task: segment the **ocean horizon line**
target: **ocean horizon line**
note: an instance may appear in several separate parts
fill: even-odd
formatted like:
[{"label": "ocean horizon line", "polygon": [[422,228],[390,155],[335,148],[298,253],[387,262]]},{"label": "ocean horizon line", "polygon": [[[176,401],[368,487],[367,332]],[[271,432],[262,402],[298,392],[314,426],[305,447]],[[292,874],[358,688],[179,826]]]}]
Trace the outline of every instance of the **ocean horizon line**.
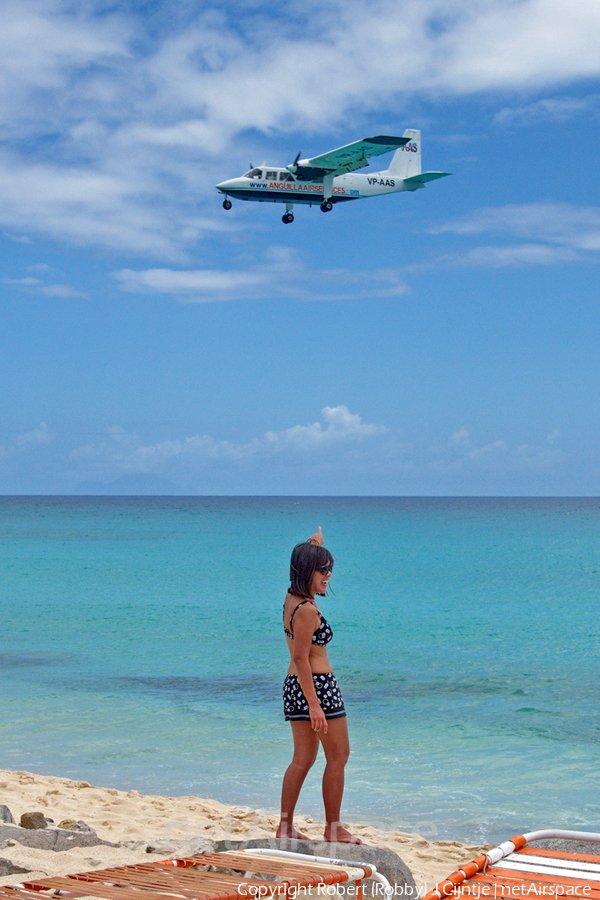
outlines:
[{"label": "ocean horizon line", "polygon": [[19,492],[21,493],[0,493],[0,499],[39,498],[97,498],[126,499],[130,498],[193,499],[272,499],[276,500],[297,499],[344,499],[433,500],[577,500],[600,500],[600,495],[582,494],[426,494],[356,494],[288,494],[252,493],[245,494],[233,493],[229,494],[217,493],[190,494],[185,493],[35,493]]}]

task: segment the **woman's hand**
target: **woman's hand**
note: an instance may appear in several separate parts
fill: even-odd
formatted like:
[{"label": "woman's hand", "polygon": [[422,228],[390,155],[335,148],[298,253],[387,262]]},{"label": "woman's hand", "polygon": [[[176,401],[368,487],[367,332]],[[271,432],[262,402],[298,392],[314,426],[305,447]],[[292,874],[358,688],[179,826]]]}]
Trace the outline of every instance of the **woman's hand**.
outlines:
[{"label": "woman's hand", "polygon": [[314,544],[318,546],[323,546],[324,542],[323,535],[322,536],[321,526],[319,526],[316,534],[312,535],[309,539],[309,543]]},{"label": "woman's hand", "polygon": [[309,705],[309,712],[312,729],[316,732],[322,731],[325,735],[328,730],[328,723],[322,708],[319,703],[315,705]]}]

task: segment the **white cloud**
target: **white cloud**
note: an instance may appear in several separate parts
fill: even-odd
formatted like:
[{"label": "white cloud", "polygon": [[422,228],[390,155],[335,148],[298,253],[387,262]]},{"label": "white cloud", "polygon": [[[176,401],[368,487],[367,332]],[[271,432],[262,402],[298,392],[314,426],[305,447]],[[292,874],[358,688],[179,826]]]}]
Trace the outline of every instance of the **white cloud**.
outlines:
[{"label": "white cloud", "polygon": [[[0,118],[9,123],[11,129],[23,133],[28,126],[35,131],[50,126],[63,125],[65,114],[72,115],[74,105],[83,110],[89,98],[89,90],[82,90],[82,82],[93,82],[92,73],[95,67],[97,72],[111,60],[129,58],[128,42],[132,35],[124,20],[116,16],[92,17],[82,3],[78,12],[74,12],[70,4],[60,0],[4,0],[2,7],[2,27],[0,34]],[[77,90],[73,90],[75,76],[79,76]]]},{"label": "white cloud", "polygon": [[21,278],[14,279],[8,278],[1,278],[2,283],[9,285],[12,285],[29,288],[30,287],[35,287],[43,284],[43,282],[39,279],[31,277],[25,277]]},{"label": "white cloud", "polygon": [[[341,404],[323,408],[319,421],[270,432],[242,441],[229,441],[202,434],[150,442],[120,426],[109,428],[104,436],[81,446],[63,434],[55,434],[45,423],[0,445],[0,478],[17,477],[25,490],[47,490],[48,481],[68,494],[78,485],[94,485],[94,491],[124,479],[123,484],[134,484],[138,477],[144,490],[152,491],[157,484],[162,493],[169,484],[176,492],[246,491],[299,492],[348,492],[348,484],[358,493],[445,493],[449,492],[510,493],[518,484],[523,489],[550,493],[573,473],[581,475],[581,460],[566,448],[556,428],[540,439],[502,434],[477,437],[477,428],[458,427],[449,435],[433,442],[420,435],[409,441],[396,429],[362,421],[362,417]],[[590,474],[589,459],[584,464],[585,480]],[[47,480],[41,484],[34,482],[36,475]]]},{"label": "white cloud", "polygon": [[53,442],[55,436],[48,427],[46,422],[40,422],[37,427],[27,432],[17,435],[6,444],[0,447],[0,457],[5,459],[26,453],[27,451],[47,445]]},{"label": "white cloud", "polygon": [[[0,221],[5,227],[18,231],[30,230],[34,234],[51,235],[76,246],[98,245],[171,259],[184,259],[182,249],[193,243],[207,230],[224,230],[221,222],[213,227],[209,220],[193,215],[176,214],[158,181],[146,173],[124,170],[116,174],[82,166],[66,166],[17,160],[0,154]],[[161,192],[163,207],[158,203]]]},{"label": "white cloud", "polygon": [[492,475],[509,475],[517,473],[550,474],[557,470],[563,462],[564,455],[559,445],[559,432],[555,429],[539,444],[521,444],[500,438],[478,445],[464,426],[451,434],[448,444],[448,453],[441,447],[431,448],[429,464],[432,471],[444,476],[466,475],[476,472]]},{"label": "white cloud", "polygon": [[525,441],[500,435],[479,441],[466,427],[460,427],[442,442],[430,443],[422,438],[407,442],[398,432],[379,424],[366,423],[343,405],[323,408],[320,421],[272,432],[241,442],[222,440],[206,434],[146,443],[136,434],[117,427],[102,440],[72,450],[68,464],[72,479],[101,485],[132,476],[166,480],[178,490],[204,491],[229,485],[252,491],[268,485],[271,491],[285,493],[291,490],[344,492],[344,486],[351,483],[359,493],[369,489],[376,493],[418,493],[472,490],[483,493],[512,492],[515,483],[552,492],[552,484],[575,464],[564,451],[556,430],[540,441]]},{"label": "white cloud", "polygon": [[447,231],[459,234],[475,234],[487,232],[502,232],[527,238],[533,237],[555,243],[566,244],[582,249],[600,249],[600,208],[576,206],[564,203],[533,203],[531,204],[515,204],[493,208],[485,208],[463,218],[435,229],[437,233]]},{"label": "white cloud", "polygon": [[243,444],[216,439],[208,435],[197,435],[180,439],[160,441],[153,444],[143,444],[137,435],[129,433],[120,428],[111,429],[106,439],[98,443],[85,445],[72,451],[71,457],[88,475],[113,476],[132,473],[149,474],[170,477],[186,477],[211,465],[228,466],[268,465],[269,461],[282,460],[290,465],[305,464],[307,457],[318,459],[323,454],[338,454],[369,439],[383,436],[388,429],[381,425],[363,423],[360,415],[351,413],[345,405],[327,406],[322,410],[322,421],[306,425],[297,425],[279,432],[268,432],[260,438],[253,438]]},{"label": "white cloud", "polygon": [[567,248],[560,248],[539,244],[521,244],[519,245],[510,245],[478,247],[465,252],[449,256],[445,259],[453,265],[492,268],[502,268],[538,265],[543,265],[547,266],[577,260],[580,256]]},{"label": "white cloud", "polygon": [[468,446],[470,442],[470,433],[466,428],[462,427],[455,432],[451,434],[450,445],[457,445]]},{"label": "white cloud", "polygon": [[[42,279],[37,278],[30,276],[19,278],[4,278],[0,279],[2,283],[19,288],[23,291],[30,294],[40,294],[51,297],[70,298],[80,298],[86,295],[67,284],[45,284]],[[50,270],[49,266],[40,265],[36,266],[29,266],[27,270],[44,271]]]},{"label": "white cloud", "polygon": [[524,243],[476,247],[465,252],[451,254],[439,259],[437,264],[464,265],[476,265],[494,267],[529,265],[550,265],[578,260],[596,262],[600,248],[600,208],[576,206],[563,203],[534,203],[482,209],[460,219],[436,227],[431,233],[451,233],[459,235],[477,235],[487,233],[505,234],[512,238],[524,238]]},{"label": "white cloud", "polygon": [[359,415],[351,413],[345,405],[334,407],[327,406],[321,411],[325,427],[319,422],[304,426],[298,425],[280,432],[267,432],[264,437],[263,444],[265,448],[276,450],[292,447],[308,450],[318,447],[325,447],[336,443],[360,440],[365,438],[383,434],[388,430],[383,426],[363,423]]},{"label": "white cloud", "polygon": [[[327,121],[330,135],[368,111],[401,110],[409,98],[516,89],[523,90],[566,84],[600,74],[600,56],[597,51],[600,9],[596,0],[476,0],[457,2],[394,0],[332,0],[330,4],[280,5],[275,25],[262,7],[232,7],[232,25],[225,12],[177,10],[162,0],[140,12],[116,13],[98,0],[75,5],[65,0],[5,0],[0,38],[0,121],[8,150],[0,160],[0,224],[19,241],[36,234],[79,245],[95,245],[178,261],[206,234],[233,226],[197,211],[214,192],[214,183],[247,163],[248,151],[260,141],[256,136],[304,130],[326,141],[322,124]],[[567,111],[547,101],[540,113],[559,115]]]},{"label": "white cloud", "polygon": [[29,244],[33,243],[32,239],[27,235],[18,235],[12,234],[6,231],[3,231],[3,236],[15,243]]},{"label": "white cloud", "polygon": [[269,247],[260,262],[242,269],[214,270],[180,270],[164,269],[136,270],[126,269],[115,272],[114,276],[124,291],[143,293],[160,293],[177,297],[181,302],[202,303],[247,298],[286,297],[307,300],[334,300],[399,296],[409,291],[398,269],[386,268],[357,271],[342,268],[317,270],[304,264],[299,254],[286,247]]},{"label": "white cloud", "polygon": [[32,444],[46,444],[52,441],[53,436],[50,432],[46,423],[42,421],[37,428],[23,434],[17,436],[15,440],[16,447],[23,447]]},{"label": "white cloud", "polygon": [[127,269],[114,273],[115,277],[121,284],[123,290],[132,292],[155,293],[174,295],[189,302],[211,302],[230,299],[240,296],[257,296],[270,280],[268,273],[247,271],[194,270],[182,271],[167,269],[154,269],[139,271]]},{"label": "white cloud", "polygon": [[49,285],[45,285],[40,288],[40,293],[49,297],[70,298],[80,298],[86,296],[84,293],[77,290],[66,284],[51,284]]},{"label": "white cloud", "polygon": [[455,92],[469,92],[502,88],[529,88],[582,78],[598,73],[597,36],[600,23],[600,9],[593,0],[575,0],[568,10],[560,0],[531,0],[531,2],[475,2],[463,7],[463,15],[457,14],[457,6],[451,7],[456,17],[454,26],[439,42],[446,51],[446,59],[438,57],[444,76]]},{"label": "white cloud", "polygon": [[600,105],[600,95],[594,94],[583,98],[567,97],[544,98],[531,103],[516,107],[505,107],[494,116],[493,122],[500,126],[513,125],[517,126],[535,124],[536,122],[551,121],[564,122],[575,116],[588,111],[597,111]]}]

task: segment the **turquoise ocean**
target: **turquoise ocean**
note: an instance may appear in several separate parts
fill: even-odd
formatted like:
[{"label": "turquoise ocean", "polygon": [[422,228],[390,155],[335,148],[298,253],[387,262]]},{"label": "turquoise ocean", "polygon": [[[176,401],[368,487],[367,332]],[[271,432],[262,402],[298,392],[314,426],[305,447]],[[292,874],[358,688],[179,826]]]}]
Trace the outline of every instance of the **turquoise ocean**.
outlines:
[{"label": "turquoise ocean", "polygon": [[[320,604],[335,633],[329,654],[345,698],[352,743],[343,813],[346,820],[423,833],[427,838],[494,842],[526,829],[554,827],[600,830],[600,667],[599,663],[600,499],[392,498],[168,498],[0,497],[0,767],[88,780],[91,784],[174,796],[195,794],[242,806],[277,809],[282,774],[290,758],[291,740],[281,709],[281,687],[288,661],[281,621],[291,547],[321,526],[335,561],[331,595]],[[322,766],[317,763],[300,798],[299,812],[321,817],[320,780]]]}]

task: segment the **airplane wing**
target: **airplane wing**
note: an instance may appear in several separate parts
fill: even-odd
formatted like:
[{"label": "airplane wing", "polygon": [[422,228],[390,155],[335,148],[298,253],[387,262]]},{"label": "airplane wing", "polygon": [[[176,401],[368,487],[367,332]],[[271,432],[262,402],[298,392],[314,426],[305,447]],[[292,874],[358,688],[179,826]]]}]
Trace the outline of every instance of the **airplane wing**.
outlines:
[{"label": "airplane wing", "polygon": [[287,167],[289,171],[295,174],[300,178],[316,178],[333,173],[351,172],[366,166],[370,157],[381,155],[404,146],[411,138],[379,135],[354,142],[337,149],[310,159],[302,159]]}]

